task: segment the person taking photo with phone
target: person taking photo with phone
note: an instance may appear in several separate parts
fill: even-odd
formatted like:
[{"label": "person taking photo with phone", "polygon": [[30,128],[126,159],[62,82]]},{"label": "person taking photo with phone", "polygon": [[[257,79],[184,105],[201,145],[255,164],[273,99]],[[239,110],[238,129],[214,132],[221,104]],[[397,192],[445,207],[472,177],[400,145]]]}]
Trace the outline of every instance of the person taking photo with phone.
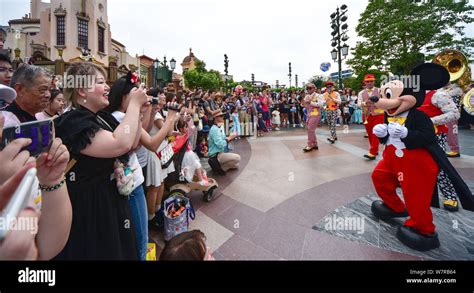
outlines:
[{"label": "person taking photo with phone", "polygon": [[[3,210],[8,203],[9,199],[18,186],[27,171],[32,168],[37,168],[37,179],[33,185],[28,206],[18,214],[16,218],[25,217],[38,218],[37,234],[33,234],[29,231],[9,231],[5,238],[0,243],[0,260],[48,260],[56,256],[64,247],[68,238],[71,226],[72,216],[72,209],[65,183],[64,174],[69,157],[69,153],[59,138],[54,139],[48,152],[40,154],[38,158],[31,157],[29,152],[22,149],[28,146],[32,141],[28,138],[18,138],[7,145],[0,153],[0,161],[2,165],[0,172],[0,210]],[[0,113],[0,137],[3,132],[4,118]]]}]

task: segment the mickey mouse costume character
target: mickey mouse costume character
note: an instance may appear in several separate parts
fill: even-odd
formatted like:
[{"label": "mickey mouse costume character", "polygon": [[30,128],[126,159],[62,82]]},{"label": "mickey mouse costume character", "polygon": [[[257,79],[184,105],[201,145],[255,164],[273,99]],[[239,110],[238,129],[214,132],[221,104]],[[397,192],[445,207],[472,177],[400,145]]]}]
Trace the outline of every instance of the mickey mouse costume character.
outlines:
[{"label": "mickey mouse costume character", "polygon": [[[384,124],[379,124],[374,127],[373,132],[386,147],[383,153],[383,158],[378,164],[372,174],[372,178],[377,194],[383,199],[372,202],[372,213],[381,220],[388,220],[398,217],[409,217],[397,232],[397,238],[408,247],[421,251],[425,251],[439,247],[440,243],[434,226],[430,203],[439,208],[439,199],[432,200],[433,193],[439,168],[443,170],[451,180],[459,196],[464,209],[474,210],[474,199],[468,187],[450,163],[442,149],[437,145],[433,123],[426,114],[416,109],[424,102],[426,90],[434,90],[443,87],[449,80],[449,74],[445,68],[437,64],[427,63],[415,67],[411,73],[411,80],[419,79],[418,88],[409,87],[398,80],[390,81],[381,88],[381,97],[370,97],[376,107],[385,110]],[[396,192],[398,185],[402,190],[405,203],[400,199]]]}]

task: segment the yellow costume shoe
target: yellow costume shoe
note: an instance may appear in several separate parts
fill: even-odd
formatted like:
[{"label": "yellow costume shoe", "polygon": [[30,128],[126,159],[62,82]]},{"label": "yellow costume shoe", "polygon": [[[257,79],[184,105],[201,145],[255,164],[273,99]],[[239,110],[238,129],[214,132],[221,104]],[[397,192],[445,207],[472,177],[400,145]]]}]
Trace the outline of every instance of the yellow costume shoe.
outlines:
[{"label": "yellow costume shoe", "polygon": [[444,207],[447,210],[453,212],[458,211],[459,207],[458,206],[458,202],[457,200],[447,199],[443,201]]},{"label": "yellow costume shoe", "polygon": [[446,153],[447,157],[455,158],[453,157],[460,157],[460,153],[458,152],[448,152]]}]

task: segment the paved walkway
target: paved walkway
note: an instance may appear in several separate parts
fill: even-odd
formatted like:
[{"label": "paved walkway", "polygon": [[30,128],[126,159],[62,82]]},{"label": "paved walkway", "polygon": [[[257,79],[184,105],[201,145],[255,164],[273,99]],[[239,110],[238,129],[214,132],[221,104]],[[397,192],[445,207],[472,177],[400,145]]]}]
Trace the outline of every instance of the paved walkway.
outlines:
[{"label": "paved walkway", "polygon": [[[368,142],[360,125],[348,129],[338,128],[338,142],[331,146],[326,140],[328,132],[326,127],[318,129],[319,150],[303,154],[302,149],[306,143],[306,131],[302,129],[292,129],[269,133],[263,137],[243,139],[234,143],[235,151],[243,157],[239,170],[229,172],[225,177],[210,175],[218,180],[220,186],[216,192],[220,195],[209,203],[202,202],[200,193],[194,192],[189,195],[196,210],[196,219],[192,221],[190,229],[199,229],[204,232],[216,259],[225,260],[400,260],[427,259],[474,259],[474,213],[463,211],[452,215],[442,209],[434,212],[442,247],[434,252],[423,254],[404,247],[394,238],[396,223],[389,225],[372,218],[370,211],[370,198],[376,197],[370,175],[378,161],[365,161],[362,156],[368,151]],[[474,138],[474,130],[462,130],[461,135],[461,149],[470,154],[451,160],[465,180],[474,187],[474,153],[471,152]],[[352,227],[327,226],[346,218],[357,219],[362,222],[354,222]],[[162,247],[163,243],[160,234],[151,233],[151,237]]]}]

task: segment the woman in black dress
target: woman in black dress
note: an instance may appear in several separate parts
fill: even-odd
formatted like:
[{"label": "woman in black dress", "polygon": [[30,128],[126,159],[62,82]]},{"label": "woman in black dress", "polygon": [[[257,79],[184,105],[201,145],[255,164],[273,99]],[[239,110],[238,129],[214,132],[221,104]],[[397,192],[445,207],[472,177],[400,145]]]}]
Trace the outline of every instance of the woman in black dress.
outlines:
[{"label": "woman in black dress", "polygon": [[146,107],[148,97],[142,88],[131,91],[131,99],[123,122],[119,124],[117,120],[109,113],[102,111],[109,104],[108,97],[109,88],[106,83],[105,73],[102,68],[91,63],[74,63],[69,68],[67,73],[68,77],[92,77],[92,84],[76,84],[65,89],[65,98],[70,101],[75,109],[62,115],[55,121],[56,135],[61,138],[76,162],[66,174],[67,185],[73,210],[73,217],[71,231],[67,244],[57,258],[63,260],[134,260],[138,258],[133,227],[127,197],[119,194],[115,179],[111,176],[114,172],[114,163],[117,158],[128,160],[127,154],[137,141],[138,131],[141,127],[140,114]]}]

